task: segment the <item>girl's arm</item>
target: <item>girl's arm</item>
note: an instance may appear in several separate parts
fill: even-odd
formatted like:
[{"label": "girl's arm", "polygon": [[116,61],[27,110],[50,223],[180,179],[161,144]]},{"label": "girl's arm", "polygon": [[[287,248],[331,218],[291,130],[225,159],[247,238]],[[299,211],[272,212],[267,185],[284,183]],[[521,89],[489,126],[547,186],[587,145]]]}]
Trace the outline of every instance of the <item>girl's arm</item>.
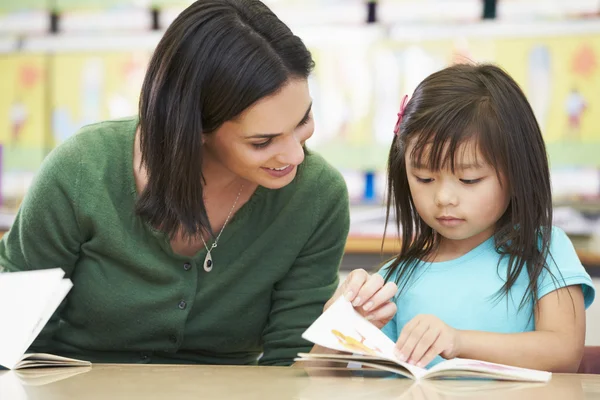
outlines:
[{"label": "girl's arm", "polygon": [[477,331],[459,331],[459,338],[458,357],[476,359],[498,363],[556,372],[577,372],[583,353],[584,347],[586,326],[584,300],[581,285],[565,287],[552,292],[543,297],[539,301],[539,306],[535,313],[535,331],[522,333],[510,334],[492,333]]},{"label": "girl's arm", "polygon": [[555,372],[577,372],[583,353],[585,338],[585,314],[584,297],[580,285],[564,287],[549,293],[540,299],[534,314],[536,331],[508,334],[477,331],[461,331],[448,326],[435,316],[420,315],[416,317],[405,326],[397,343],[398,357],[420,366],[426,366],[438,355],[447,358],[458,357]]}]

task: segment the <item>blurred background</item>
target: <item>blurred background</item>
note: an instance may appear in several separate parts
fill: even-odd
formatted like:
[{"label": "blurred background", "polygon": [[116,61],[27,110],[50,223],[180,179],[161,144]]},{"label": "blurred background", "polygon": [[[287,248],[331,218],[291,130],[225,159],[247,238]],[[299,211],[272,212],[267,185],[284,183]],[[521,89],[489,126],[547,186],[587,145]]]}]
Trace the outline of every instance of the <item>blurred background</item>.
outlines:
[{"label": "blurred background", "polygon": [[[390,228],[383,247],[385,168],[400,99],[429,74],[452,63],[472,60],[498,63],[521,84],[539,120],[550,156],[555,208],[555,224],[563,228],[575,243],[579,256],[600,289],[600,83],[600,0],[265,0],[308,46],[317,64],[310,81],[317,130],[308,146],[320,152],[345,175],[352,200],[352,227],[342,268],[345,272],[357,267],[373,269],[397,250],[394,228]],[[150,55],[167,26],[192,1],[146,0],[0,0],[0,231],[8,229],[32,179],[47,153],[88,123],[135,114],[141,84]],[[588,344],[600,345],[600,300],[589,311]]]}]

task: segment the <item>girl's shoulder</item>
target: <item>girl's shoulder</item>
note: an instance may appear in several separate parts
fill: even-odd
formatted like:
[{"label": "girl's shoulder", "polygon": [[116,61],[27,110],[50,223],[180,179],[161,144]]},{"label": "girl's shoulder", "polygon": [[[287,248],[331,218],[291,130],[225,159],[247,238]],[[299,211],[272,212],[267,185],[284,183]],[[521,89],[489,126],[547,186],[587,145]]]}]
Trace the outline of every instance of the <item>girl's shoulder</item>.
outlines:
[{"label": "girl's shoulder", "polygon": [[549,252],[546,258],[546,269],[540,274],[539,283],[538,298],[542,297],[549,292],[565,286],[577,285],[581,285],[583,291],[586,307],[587,307],[593,302],[595,295],[595,287],[590,276],[582,264],[579,258],[573,243],[563,229],[553,226],[552,228],[549,246]]},{"label": "girl's shoulder", "polygon": [[569,265],[573,265],[582,266],[574,246],[571,240],[564,230],[556,226],[552,226],[549,245],[549,253],[547,257],[547,261],[549,265],[553,264],[559,268],[565,268]]}]

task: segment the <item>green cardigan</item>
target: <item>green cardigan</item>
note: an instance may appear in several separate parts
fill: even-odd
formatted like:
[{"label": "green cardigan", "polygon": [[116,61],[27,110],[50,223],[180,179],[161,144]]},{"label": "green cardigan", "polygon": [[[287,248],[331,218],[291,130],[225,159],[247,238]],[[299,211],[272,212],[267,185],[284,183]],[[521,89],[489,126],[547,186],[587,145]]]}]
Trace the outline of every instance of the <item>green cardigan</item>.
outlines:
[{"label": "green cardigan", "polygon": [[319,315],[338,284],[338,270],[349,228],[349,207],[347,190],[342,176],[318,155],[308,152],[293,182],[278,191],[259,187],[249,201],[234,215],[222,234],[218,248],[213,250],[214,268],[209,274],[202,269],[205,249],[191,258],[175,254],[166,235],[152,228],[135,213],[136,189],[133,173],[133,149],[137,118],[91,124],[49,154],[21,206],[11,230],[0,240],[0,264],[7,272],[61,267],[74,285],[66,300],[29,351],[47,352],[86,359],[95,362],[152,363],[253,364],[273,365],[290,365],[298,352],[310,350],[311,346],[300,335]]}]

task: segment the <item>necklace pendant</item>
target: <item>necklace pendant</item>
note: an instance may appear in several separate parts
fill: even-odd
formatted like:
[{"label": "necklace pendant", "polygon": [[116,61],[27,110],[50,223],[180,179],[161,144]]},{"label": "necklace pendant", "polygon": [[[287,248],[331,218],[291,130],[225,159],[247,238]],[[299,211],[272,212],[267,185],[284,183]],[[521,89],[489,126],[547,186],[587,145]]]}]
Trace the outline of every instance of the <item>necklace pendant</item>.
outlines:
[{"label": "necklace pendant", "polygon": [[213,267],[213,263],[211,253],[212,252],[208,251],[205,258],[204,262],[203,267],[206,272],[210,272],[211,271]]}]

